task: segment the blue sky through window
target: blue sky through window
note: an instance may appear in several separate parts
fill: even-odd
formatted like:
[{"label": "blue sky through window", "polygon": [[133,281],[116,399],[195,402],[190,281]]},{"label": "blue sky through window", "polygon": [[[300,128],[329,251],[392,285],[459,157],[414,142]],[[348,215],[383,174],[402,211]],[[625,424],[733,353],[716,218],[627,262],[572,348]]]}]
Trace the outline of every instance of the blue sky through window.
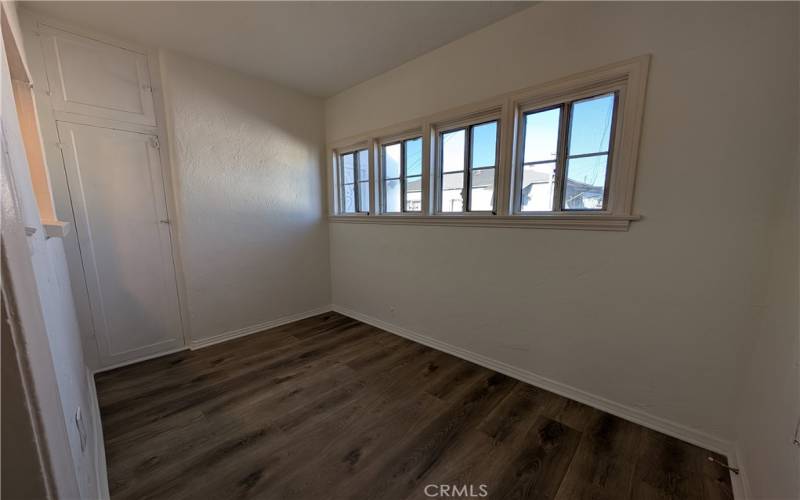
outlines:
[{"label": "blue sky through window", "polygon": [[526,115],[525,130],[525,139],[524,162],[554,161],[556,157],[558,146],[559,121],[561,112],[560,107],[548,110],[542,111]]},{"label": "blue sky through window", "polygon": [[609,145],[614,105],[614,94],[612,93],[575,102],[572,107],[571,128],[570,132],[569,151],[570,156],[585,154],[605,152],[609,150]]},{"label": "blue sky through window", "polygon": [[491,167],[495,165],[496,157],[497,129],[497,122],[490,122],[472,127],[472,141],[471,168]]}]

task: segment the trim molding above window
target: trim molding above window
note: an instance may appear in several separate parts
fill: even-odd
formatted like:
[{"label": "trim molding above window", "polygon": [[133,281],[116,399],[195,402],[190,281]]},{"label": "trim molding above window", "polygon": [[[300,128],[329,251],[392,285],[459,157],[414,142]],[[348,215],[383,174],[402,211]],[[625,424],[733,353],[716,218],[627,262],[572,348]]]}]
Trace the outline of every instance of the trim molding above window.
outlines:
[{"label": "trim molding above window", "polygon": [[[500,96],[485,101],[340,141],[329,146],[330,222],[610,230],[624,231],[641,216],[632,213],[636,171],[650,55],[639,57]],[[401,191],[400,210],[387,211],[384,183],[408,177],[399,154],[399,174],[389,179],[384,171],[384,148],[393,144],[405,148],[405,140],[422,137],[421,179],[414,172],[414,201],[406,200],[406,190]],[[341,155],[366,148],[369,153],[370,207],[378,207],[377,211],[344,213],[339,198],[342,191],[339,179]],[[444,142],[449,137],[461,147],[445,149]],[[446,195],[448,203],[446,207],[441,204]]]}]

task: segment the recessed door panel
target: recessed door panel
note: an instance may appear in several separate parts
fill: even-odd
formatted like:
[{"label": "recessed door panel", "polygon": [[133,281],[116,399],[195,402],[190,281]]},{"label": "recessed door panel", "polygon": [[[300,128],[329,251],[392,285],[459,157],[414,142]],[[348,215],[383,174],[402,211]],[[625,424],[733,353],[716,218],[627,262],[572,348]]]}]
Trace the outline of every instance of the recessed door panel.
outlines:
[{"label": "recessed door panel", "polygon": [[174,349],[183,345],[178,304],[178,299],[161,167],[155,136],[133,132],[62,122],[58,122],[59,137],[62,143],[68,182],[74,209],[82,262],[87,282],[93,323],[101,356],[106,365]]},{"label": "recessed door panel", "polygon": [[147,63],[147,55],[53,28],[43,26],[40,30],[52,103],[55,110],[146,125],[156,125],[151,86]]}]

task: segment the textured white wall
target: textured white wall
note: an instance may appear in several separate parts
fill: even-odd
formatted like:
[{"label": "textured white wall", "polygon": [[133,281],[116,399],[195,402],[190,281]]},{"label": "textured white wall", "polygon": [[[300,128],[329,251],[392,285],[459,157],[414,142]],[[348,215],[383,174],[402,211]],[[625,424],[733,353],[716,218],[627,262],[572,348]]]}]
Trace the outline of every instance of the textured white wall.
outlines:
[{"label": "textured white wall", "polygon": [[624,234],[576,231],[330,224],[333,303],[482,354],[730,442],[736,438],[734,410],[741,373],[753,335],[761,326],[765,296],[768,227],[788,163],[795,160],[797,99],[795,65],[797,18],[795,4],[595,4],[539,4],[335,96],[326,102],[327,138],[334,140],[646,53],[653,55],[645,112],[634,210],[645,217]]},{"label": "textured white wall", "polygon": [[327,227],[323,215],[324,199],[322,178],[323,101],[175,53],[162,52],[162,74],[171,139],[175,188],[179,213],[176,222],[187,288],[190,332],[195,341],[327,305],[330,297],[330,282]]}]

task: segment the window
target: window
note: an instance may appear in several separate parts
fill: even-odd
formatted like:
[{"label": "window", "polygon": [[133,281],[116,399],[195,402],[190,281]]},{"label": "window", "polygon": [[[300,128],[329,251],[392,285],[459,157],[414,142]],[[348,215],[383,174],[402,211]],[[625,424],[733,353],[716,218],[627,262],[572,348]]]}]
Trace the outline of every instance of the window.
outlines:
[{"label": "window", "polygon": [[340,213],[368,213],[370,209],[370,185],[368,149],[363,149],[339,155],[339,164],[340,168],[339,175],[340,182],[339,187]]},{"label": "window", "polygon": [[[386,224],[415,224],[610,230],[627,230],[630,222],[641,218],[633,212],[634,187],[650,57],[645,55],[465,106],[377,130],[331,145],[334,177],[338,174],[338,184],[332,186],[332,222],[372,222]],[[374,159],[378,164],[371,176],[368,168]],[[376,207],[370,212],[370,201]]]},{"label": "window", "polygon": [[422,208],[422,137],[417,137],[382,145],[381,159],[383,182],[383,213],[421,212]]},{"label": "window", "polygon": [[517,168],[518,174],[516,207],[519,212],[601,211],[606,208],[611,147],[613,140],[617,92],[610,92],[566,102],[557,106],[527,111],[522,114],[522,138],[520,145],[521,168]]},{"label": "window", "polygon": [[468,212],[495,212],[495,183],[497,166],[499,130],[498,119],[443,131],[439,135],[439,181],[438,206],[441,213]]}]

